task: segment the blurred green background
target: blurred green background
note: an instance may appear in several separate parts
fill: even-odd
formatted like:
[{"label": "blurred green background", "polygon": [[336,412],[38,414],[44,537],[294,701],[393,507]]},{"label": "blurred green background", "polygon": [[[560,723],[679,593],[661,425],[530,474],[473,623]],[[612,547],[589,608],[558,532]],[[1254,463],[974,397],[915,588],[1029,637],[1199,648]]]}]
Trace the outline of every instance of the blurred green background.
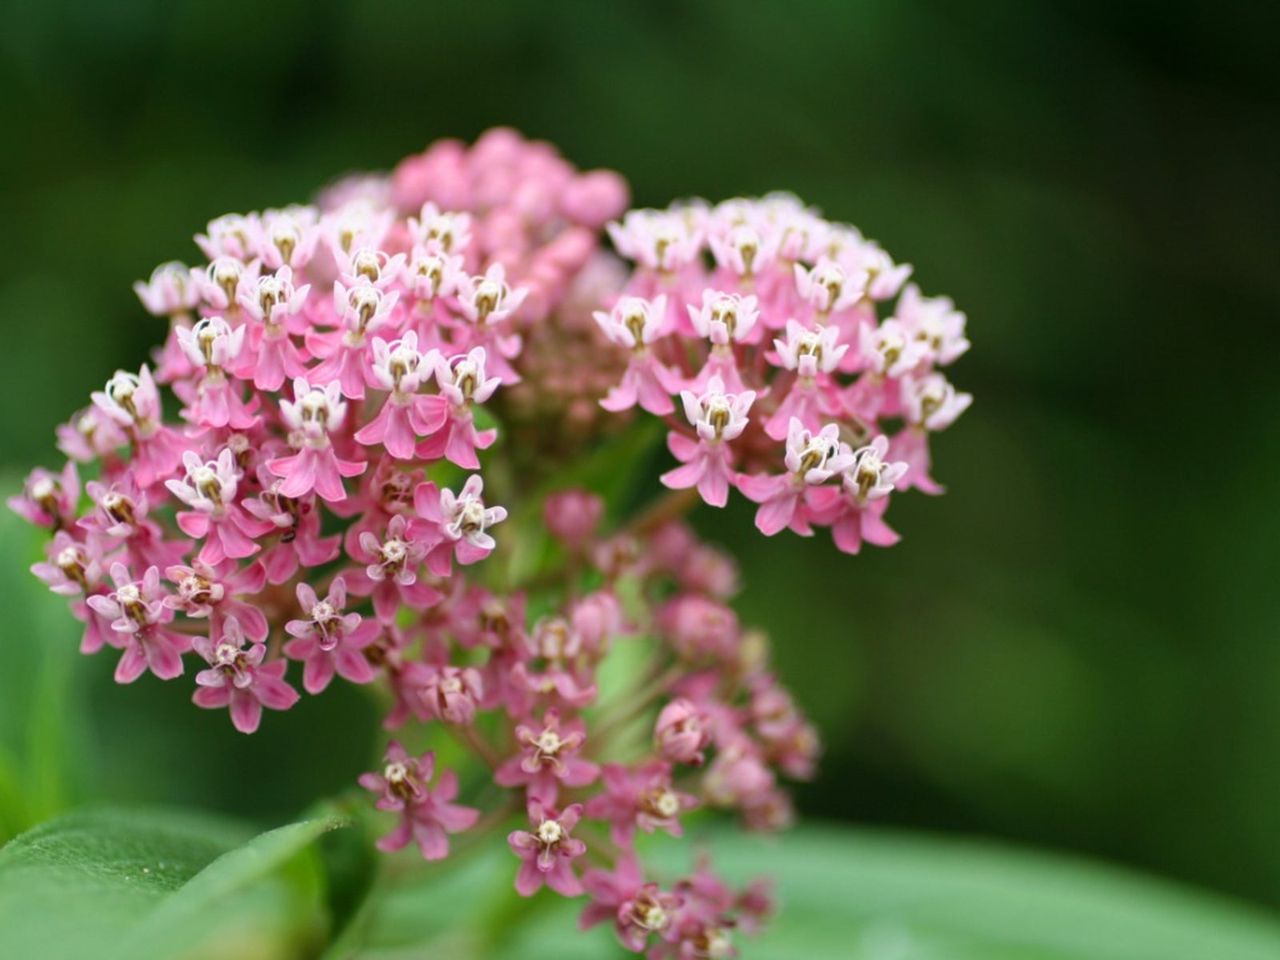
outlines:
[{"label": "blurred green background", "polygon": [[[1,462],[7,490],[31,464],[56,462],[51,430],[118,366],[136,366],[161,330],[138,307],[129,285],[163,259],[197,256],[189,237],[214,215],[301,200],[340,171],[385,168],[433,139],[508,124],[553,141],[578,165],[619,168],[642,205],[787,188],[883,242],[930,293],[950,293],[969,314],[974,350],[953,371],[978,402],[936,446],[944,498],[900,497],[889,517],[906,538],[898,548],[847,559],[823,543],[758,539],[743,504],[699,522],[744,560],[743,617],[771,628],[781,671],[823,729],[829,748],[821,780],[798,793],[806,815],[992,836],[1112,858],[1280,906],[1280,595],[1275,588],[1280,525],[1271,497],[1280,456],[1276,379],[1280,186],[1274,12],[1265,4],[838,2],[450,3],[284,0],[240,6],[136,0],[7,0],[0,35],[0,302]],[[0,705],[0,718],[38,717],[3,747],[29,764],[1,785],[31,820],[80,799],[192,802],[274,823],[363,769],[374,717],[357,695],[339,689],[239,738],[222,717],[189,708],[189,688],[143,681],[126,693],[110,684],[111,665],[13,641],[65,635],[65,614],[31,605],[6,569],[3,672],[32,679]],[[25,547],[8,543],[5,567],[26,565]]]}]

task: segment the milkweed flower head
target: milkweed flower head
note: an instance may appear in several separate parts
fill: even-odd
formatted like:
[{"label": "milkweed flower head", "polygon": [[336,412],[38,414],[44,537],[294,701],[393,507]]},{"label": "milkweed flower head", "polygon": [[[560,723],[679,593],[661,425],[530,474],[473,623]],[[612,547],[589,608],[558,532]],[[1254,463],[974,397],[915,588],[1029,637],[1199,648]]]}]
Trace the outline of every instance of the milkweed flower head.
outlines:
[{"label": "milkweed flower head", "polygon": [[[226,711],[235,730],[251,734],[278,712],[346,683],[386,689],[384,727],[401,731],[358,782],[392,822],[377,846],[445,860],[456,837],[506,833],[516,891],[584,898],[583,927],[607,922],[624,948],[656,958],[730,957],[736,933],[754,930],[773,908],[766,884],[730,889],[703,858],[684,876],[659,875],[642,856],[649,834],[680,838],[711,811],[734,810],[745,829],[778,830],[794,818],[784,784],[812,777],[820,750],[817,735],[770,665],[764,634],[742,626],[730,603],[740,584],[733,558],[695,535],[681,517],[698,500],[723,507],[734,490],[757,504],[756,525],[767,535],[828,529],[841,551],[897,542],[883,516],[893,495],[913,488],[936,494],[929,443],[971,404],[942,371],[969,349],[964,317],[949,299],[925,297],[881,247],[786,195],[626,211],[627,184],[614,172],[580,172],[548,145],[495,129],[472,145],[442,140],[383,175],[348,178],[310,204],[218,217],[194,238],[204,264],[164,263],[134,287],[143,309],[160,320],[163,342],[147,363],[112,373],[58,432],[63,468],[34,471],[9,506],[50,535],[45,559],[31,568],[83,623],[82,651],[114,650],[120,684],[147,674],[190,686],[196,707]],[[618,451],[643,445],[648,418],[658,418],[674,464],[652,480],[673,490],[629,516],[621,512],[647,478]],[[624,675],[604,668],[623,650],[643,665]],[[583,478],[605,477],[610,489],[583,489]]]}]

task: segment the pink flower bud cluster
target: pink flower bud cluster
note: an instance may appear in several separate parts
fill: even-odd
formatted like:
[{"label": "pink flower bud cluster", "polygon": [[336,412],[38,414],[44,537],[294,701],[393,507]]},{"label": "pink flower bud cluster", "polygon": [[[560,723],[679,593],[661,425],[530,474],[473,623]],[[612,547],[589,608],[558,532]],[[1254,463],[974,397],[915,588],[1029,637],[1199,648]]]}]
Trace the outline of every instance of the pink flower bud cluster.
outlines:
[{"label": "pink flower bud cluster", "polygon": [[[726,887],[703,859],[688,877],[664,881],[644,865],[640,837],[681,834],[690,815],[735,810],[748,829],[785,827],[793,817],[784,782],[812,777],[818,752],[816,733],[770,669],[766,642],[730,608],[738,580],[733,560],[696,538],[678,517],[692,502],[679,494],[617,522],[597,495],[572,488],[531,497],[529,470],[551,473],[609,425],[593,413],[637,406],[667,419],[677,466],[662,479],[722,506],[731,487],[760,504],[756,523],[767,533],[829,526],[842,550],[897,539],[881,518],[892,490],[929,489],[927,432],[945,428],[969,404],[937,371],[966,350],[963,315],[907,286],[886,318],[880,306],[899,294],[908,273],[850,228],[828,223],[787,197],[631,213],[607,228],[617,250],[637,263],[630,277],[600,246],[605,223],[622,214],[627,187],[615,173],[579,173],[549,147],[497,129],[469,147],[445,140],[404,161],[388,177],[362,177],[338,183],[314,206],[294,206],[214,220],[195,240],[208,262],[162,265],[135,289],[145,309],[168,322],[167,340],[138,372],[118,371],[58,433],[61,471],[35,470],[10,505],[52,535],[45,560],[32,567],[84,625],[82,651],[118,652],[118,682],[194,674],[193,702],[255,732],[265,710],[286,710],[338,682],[385,685],[391,731],[384,765],[359,780],[396,824],[378,845],[391,852],[411,845],[428,861],[450,854],[450,836],[508,828],[515,888],[587,898],[582,924],[612,923],[620,944],[656,959],[732,956],[731,929],[752,930],[771,909],[764,886]],[[485,776],[444,766],[439,738],[455,738]],[[621,649],[649,664],[620,683],[601,668]],[[543,509],[541,529],[506,513]]]},{"label": "pink flower bud cluster", "polygon": [[755,525],[768,536],[787,529],[808,537],[816,526],[829,527],[839,549],[856,554],[864,541],[886,547],[899,539],[883,520],[891,492],[913,488],[936,494],[943,490],[931,476],[928,435],[948,427],[970,404],[972,396],[957,391],[940,371],[968,350],[964,317],[946,297],[928,298],[906,280],[911,272],[850,226],[827,221],[788,194],[731,200],[712,207],[699,201],[662,210],[633,210],[607,228],[617,252],[634,262],[634,272],[611,310],[596,312],[599,327],[627,360],[625,372],[601,403],[608,410],[642,409],[669,422],[668,448],[681,465],[662,475],[663,484],[675,489],[693,488],[712,506],[724,506],[733,487],[759,505]]}]

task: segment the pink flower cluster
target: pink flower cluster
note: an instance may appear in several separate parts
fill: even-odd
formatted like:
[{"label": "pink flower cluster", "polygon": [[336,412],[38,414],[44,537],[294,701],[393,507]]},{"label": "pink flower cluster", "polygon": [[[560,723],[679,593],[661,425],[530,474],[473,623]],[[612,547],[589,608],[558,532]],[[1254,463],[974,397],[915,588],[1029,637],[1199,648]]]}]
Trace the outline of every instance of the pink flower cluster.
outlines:
[{"label": "pink flower cluster", "polygon": [[[32,568],[84,624],[82,651],[118,650],[116,680],[175,679],[194,661],[194,704],[228,711],[236,730],[254,732],[265,709],[284,710],[340,681],[386,686],[391,741],[382,768],[358,781],[397,822],[379,848],[415,847],[427,861],[449,856],[451,835],[509,828],[516,891],[588,898],[581,924],[611,923],[624,947],[659,960],[732,956],[731,929],[753,930],[772,908],[766,886],[730,889],[702,859],[690,875],[665,883],[645,869],[638,837],[682,834],[689,815],[733,809],[749,829],[780,829],[793,817],[783,782],[813,776],[818,737],[770,668],[763,635],[742,627],[728,602],[738,587],[733,560],[696,538],[680,518],[691,498],[672,494],[631,518],[606,522],[606,503],[585,489],[532,494],[527,465],[573,467],[573,430],[537,429],[510,442],[507,423],[539,424],[521,412],[601,406],[615,413],[637,405],[671,423],[668,445],[680,463],[662,482],[722,506],[732,486],[760,504],[756,522],[765,533],[829,526],[842,550],[896,539],[881,518],[893,489],[939,489],[929,476],[927,433],[947,426],[970,402],[935,371],[965,351],[963,314],[906,286],[892,316],[878,320],[878,306],[898,294],[908,273],[850,228],[827,223],[788,197],[626,214],[626,184],[613,172],[579,173],[549,147],[498,129],[469,147],[448,140],[402,162],[390,176],[352,178],[329,189],[316,204],[217,218],[196,239],[206,265],[164,264],[135,289],[146,310],[168,322],[167,340],[137,373],[118,371],[57,434],[65,468],[32,473],[12,508],[52,534],[45,560]],[[437,762],[438,736],[454,738],[484,772],[485,790]],[[615,385],[557,366],[557,336]],[[648,662],[621,682],[600,668],[622,648]],[[615,248],[638,264],[630,277],[600,244],[606,223]],[[517,511],[543,510],[540,524],[511,523],[497,498]],[[163,389],[176,397],[177,420],[166,418]],[[537,541],[498,543],[510,528]]]},{"label": "pink flower cluster", "polygon": [[617,251],[634,262],[635,270],[610,310],[595,314],[602,332],[628,356],[625,372],[601,404],[615,412],[637,406],[669,421],[668,448],[681,464],[661,477],[668,488],[694,488],[706,503],[723,507],[733,487],[757,504],[756,526],[770,537],[785,528],[810,537],[815,526],[829,527],[839,549],[856,554],[864,541],[886,547],[899,539],[882,518],[893,490],[942,491],[930,473],[929,434],[946,428],[970,405],[971,395],[958,392],[940,371],[968,350],[964,317],[947,297],[928,298],[906,280],[911,272],[851,226],[829,222],[788,194],[755,200],[735,199],[713,206],[698,202],[660,210],[634,210],[607,228]]}]

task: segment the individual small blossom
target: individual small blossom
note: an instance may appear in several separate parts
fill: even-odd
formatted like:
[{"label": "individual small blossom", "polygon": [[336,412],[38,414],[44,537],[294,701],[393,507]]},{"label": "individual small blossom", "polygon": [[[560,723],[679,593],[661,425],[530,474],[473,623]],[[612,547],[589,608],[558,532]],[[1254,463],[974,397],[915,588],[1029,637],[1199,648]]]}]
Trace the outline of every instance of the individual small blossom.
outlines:
[{"label": "individual small blossom", "polygon": [[464,469],[474,470],[480,467],[477,451],[489,448],[497,437],[496,429],[476,430],[472,406],[486,402],[502,382],[500,377],[488,375],[489,354],[484,347],[475,347],[466,353],[447,358],[437,352],[433,359],[436,380],[440,393],[419,398],[412,413],[417,434],[425,438],[416,447],[416,457],[433,460],[444,457]]},{"label": "individual small blossom", "polygon": [[895,264],[886,251],[873,241],[859,239],[838,255],[842,257],[848,269],[857,271],[867,276],[866,295],[873,300],[880,301],[896,296],[913,269],[909,264]]},{"label": "individual small blossom", "polygon": [[68,422],[57,427],[56,432],[58,449],[72,460],[81,463],[91,462],[109,454],[126,444],[129,440],[118,423],[96,405],[90,405],[75,414]]},{"label": "individual small blossom", "polygon": [[925,345],[909,336],[909,332],[897,320],[887,319],[876,328],[862,327],[860,335],[860,351],[863,361],[871,372],[881,377],[900,378],[914,370],[927,357],[927,349]]},{"label": "individual small blossom", "polygon": [[76,522],[78,527],[113,548],[123,544],[129,561],[142,569],[153,565],[163,569],[181,561],[192,547],[187,540],[165,540],[164,528],[157,520],[148,516],[150,502],[146,493],[139,490],[128,474],[110,485],[90,480],[86,485],[86,490],[95,507]]},{"label": "individual small blossom", "polygon": [[232,213],[220,216],[209,222],[205,233],[196,235],[194,239],[204,254],[212,260],[224,256],[238,260],[248,260],[252,255],[254,244],[255,225],[252,218]]},{"label": "individual small blossom", "polygon": [[582,816],[582,804],[571,804],[561,814],[535,800],[529,803],[530,831],[519,830],[509,833],[508,842],[512,850],[522,861],[514,883],[516,890],[521,896],[531,896],[544,885],[566,897],[577,897],[583,892],[582,884],[573,871],[572,861],[586,853],[586,844],[570,835]]},{"label": "individual small blossom", "polygon": [[728,808],[746,806],[754,799],[772,791],[777,781],[752,744],[744,739],[735,742],[719,750],[707,769],[702,785],[702,795],[710,805]]},{"label": "individual small blossom", "polygon": [[580,927],[585,930],[602,922],[612,922],[619,941],[626,949],[641,954],[653,935],[667,940],[682,899],[677,894],[662,891],[656,883],[646,883],[638,861],[633,854],[627,853],[619,858],[612,871],[591,868],[583,873],[582,884],[590,899],[580,918]]},{"label": "individual small blossom", "polygon": [[599,404],[606,410],[618,412],[636,405],[655,415],[664,416],[675,410],[671,399],[683,386],[681,377],[653,354],[652,345],[664,332],[667,298],[661,295],[649,301],[636,297],[623,297],[608,314],[597,310],[593,315],[600,329],[611,342],[629,349],[628,363],[620,383],[612,388]]},{"label": "individual small blossom", "polygon": [[352,571],[348,576],[348,588],[357,595],[371,597],[377,618],[384,623],[392,622],[402,602],[416,609],[424,609],[440,599],[441,593],[420,579],[419,572],[428,548],[413,533],[409,520],[400,514],[391,518],[382,539],[368,530],[360,532],[353,542],[348,541],[348,551],[355,560],[364,565],[363,569]]},{"label": "individual small blossom", "polygon": [[294,401],[280,400],[281,415],[296,439],[297,453],[268,461],[269,470],[284,480],[278,491],[282,496],[297,499],[314,490],[321,498],[331,503],[343,500],[347,496],[341,478],[357,476],[365,471],[367,463],[339,459],[333,449],[330,434],[341,427],[347,412],[347,405],[340,397],[340,388],[336,381],[323,386],[312,385],[305,376],[293,380]]},{"label": "individual small blossom", "polygon": [[106,641],[124,649],[115,673],[116,683],[130,684],[148,669],[160,679],[171,679],[183,673],[182,655],[190,646],[189,639],[166,627],[173,615],[162,603],[164,592],[160,584],[159,570],[155,567],[148,568],[141,580],[134,580],[129,570],[123,564],[115,563],[110,567],[110,575],[116,589],[108,594],[89,596],[86,601],[90,608],[109,622],[113,635]]},{"label": "individual small blossom", "polygon": [[342,281],[350,286],[362,282],[367,282],[384,291],[400,279],[406,257],[403,253],[390,254],[375,247],[363,246],[341,254],[337,257],[340,276]]},{"label": "individual small blossom", "polygon": [[691,225],[687,219],[674,212],[651,210],[633,210],[628,212],[621,223],[611,223],[607,225],[609,235],[619,253],[638,262],[649,269],[673,274],[693,262],[700,250],[702,241],[701,231]]},{"label": "individual small blossom", "polygon": [[342,576],[334,579],[325,598],[321,601],[309,583],[299,583],[296,588],[296,595],[304,619],[289,620],[284,629],[293,638],[283,645],[285,655],[304,663],[303,688],[310,694],[317,695],[327,687],[336,673],[352,683],[363,684],[375,679],[375,671],[363,651],[378,638],[377,622],[364,620],[359,613],[346,612],[346,585]]},{"label": "individual small blossom", "polygon": [[433,308],[440,302],[456,293],[460,280],[465,274],[463,259],[460,255],[450,255],[420,246],[415,246],[402,275],[409,294],[416,301],[419,316],[434,319],[438,317]]},{"label": "individual small blossom", "polygon": [[740,435],[748,424],[748,413],[756,395],[754,391],[726,395],[720,377],[712,377],[703,395],[695,396],[690,390],[682,391],[681,396],[686,416],[695,429],[698,440],[673,432],[668,435],[668,446],[672,453],[683,465],[662,475],[662,483],[673,489],[697,488],[700,495],[709,505],[723,507],[727,501],[728,491],[734,477],[727,443]]},{"label": "individual small blossom", "polygon": [[177,524],[188,536],[205,541],[199,556],[202,563],[215,566],[226,557],[237,559],[252,555],[260,549],[254,539],[266,531],[264,526],[247,514],[236,501],[239,482],[239,473],[231,450],[225,447],[214,461],[205,462],[193,451],[184,452],[182,460],[186,473],[184,480],[166,480],[166,486],[177,499],[191,509],[177,513]]},{"label": "individual small blossom", "polygon": [[799,264],[794,265],[795,282],[800,297],[808,303],[820,317],[844,311],[856,305],[863,298],[867,278],[865,274],[855,274],[851,276],[837,262],[823,257],[810,270]]},{"label": "individual small blossom", "polygon": [[830,325],[811,330],[791,319],[786,324],[786,340],[774,339],[778,364],[785,370],[795,371],[796,379],[765,426],[766,433],[774,440],[785,440],[791,419],[798,419],[809,430],[819,430],[823,419],[837,412],[839,406],[832,394],[831,376],[847,352],[849,344],[839,343],[840,329]]},{"label": "individual small blossom", "polygon": [[670,763],[655,760],[632,769],[622,764],[606,764],[600,769],[604,792],[588,801],[585,809],[589,817],[609,821],[614,844],[624,847],[630,844],[637,828],[649,833],[661,828],[677,838],[683,834],[679,817],[682,812],[697,806],[697,797],[672,788]]},{"label": "individual small blossom", "polygon": [[314,495],[296,499],[283,496],[279,492],[284,480],[272,475],[265,463],[258,467],[259,495],[241,502],[247,513],[266,524],[266,529],[277,536],[276,544],[264,552],[261,558],[269,584],[283,583],[295,575],[299,567],[309,568],[323,565],[335,559],[340,551],[341,535],[322,536],[319,502]]},{"label": "individual small blossom", "polygon": [[333,294],[334,311],[339,325],[337,329],[328,333],[309,332],[305,341],[311,353],[323,361],[306,375],[313,382],[331,384],[347,399],[364,399],[366,386],[375,386],[368,358],[370,334],[391,322],[391,315],[399,296],[398,291],[387,292],[376,286],[365,277],[360,277],[354,285],[346,287],[340,282],[334,283]]},{"label": "individual small blossom", "polygon": [[631,631],[623,613],[618,597],[609,589],[600,589],[574,601],[569,613],[569,623],[580,640],[583,652],[592,657],[604,657],[609,651],[609,645],[612,638]]},{"label": "individual small blossom", "polygon": [[260,271],[261,263],[256,259],[246,261],[236,256],[221,255],[213,258],[205,270],[194,272],[193,277],[199,289],[201,299],[207,308],[219,313],[233,313],[239,310],[239,300],[250,291]]},{"label": "individual small blossom", "polygon": [[899,540],[899,535],[884,522],[883,515],[889,503],[889,495],[910,469],[907,462],[889,460],[890,442],[882,435],[873,439],[871,443],[854,451],[852,463],[843,471],[840,489],[822,488],[822,500],[815,500],[814,508],[821,521],[831,527],[833,541],[842,552],[857,555],[864,541],[877,546],[891,546]]},{"label": "individual small blossom", "polygon": [[221,315],[202,318],[191,328],[180,327],[174,330],[180,344],[194,368],[204,371],[197,384],[182,382],[174,388],[187,404],[185,415],[195,424],[206,427],[229,427],[235,430],[242,430],[254,425],[257,419],[243,400],[239,383],[229,378],[227,370],[234,365],[242,350],[247,327],[243,325],[233,330]]},{"label": "individual small blossom", "polygon": [[335,258],[362,247],[380,248],[395,219],[394,211],[381,206],[367,196],[358,196],[326,212],[321,218],[320,227],[321,238]]},{"label": "individual small blossom", "polygon": [[710,731],[706,714],[691,701],[685,698],[677,698],[665,705],[658,715],[655,728],[655,742],[660,755],[673,763],[699,765],[705,761],[705,750],[710,743]]},{"label": "individual small blossom", "polygon": [[229,708],[232,723],[238,731],[248,734],[257,731],[263,709],[288,710],[299,700],[299,694],[283,680],[288,664],[283,659],[264,662],[266,647],[260,643],[252,643],[245,649],[247,640],[235,616],[224,620],[220,636],[196,638],[194,647],[210,666],[196,675],[197,689],[193,696],[193,703],[205,709]]},{"label": "individual small blossom", "polygon": [[904,412],[909,423],[934,432],[945,429],[959,417],[972,403],[972,395],[958,391],[942,374],[933,373],[921,378],[908,378],[903,381],[902,388]]},{"label": "individual small blossom", "polygon": [[80,493],[80,481],[75,462],[69,460],[60,473],[55,474],[40,468],[33,470],[26,479],[22,494],[9,498],[7,504],[15,513],[34,525],[56,530],[71,526],[75,521]]},{"label": "individual small blossom", "polygon": [[719,267],[731,273],[740,280],[749,281],[762,271],[767,270],[775,258],[781,237],[776,232],[768,231],[763,235],[750,222],[737,222],[722,232],[713,230],[708,233],[708,245]]},{"label": "individual small blossom", "polygon": [[529,799],[549,806],[555,803],[560,787],[583,787],[593,782],[599,774],[599,766],[578,756],[586,739],[583,723],[577,719],[561,723],[559,712],[553,708],[546,711],[540,724],[517,726],[515,734],[521,752],[497,769],[494,774],[495,782],[506,787],[524,786]]},{"label": "individual small blossom", "polygon": [[945,366],[951,364],[972,346],[965,336],[966,315],[956,309],[950,297],[925,297],[915,283],[905,285],[895,311],[895,316],[909,335],[925,349],[930,362]]},{"label": "individual small blossom", "polygon": [[457,254],[466,249],[470,243],[471,216],[464,212],[443,212],[434,202],[428,201],[423,204],[418,217],[410,217],[407,221],[407,228],[415,243],[430,252],[439,251],[446,255]]},{"label": "individual small blossom", "polygon": [[300,270],[305,268],[314,255],[320,236],[317,210],[312,207],[294,205],[281,210],[268,210],[250,223],[248,233],[252,247],[267,269],[278,271],[283,269]]},{"label": "individual small blossom", "polygon": [[134,449],[131,467],[135,480],[140,487],[146,488],[171,473],[181,460],[182,444],[175,431],[163,425],[159,393],[148,368],[145,364],[137,375],[118,370],[110,379],[103,390],[92,393],[93,404],[126,431]]},{"label": "individual small blossom", "polygon": [[795,371],[801,379],[813,379],[822,374],[830,374],[837,369],[840,361],[848,349],[848,344],[839,343],[840,328],[832,326],[823,326],[816,329],[809,328],[790,318],[785,325],[785,339],[773,339],[780,366],[784,369]]},{"label": "individual small blossom", "polygon": [[170,317],[192,311],[199,301],[199,290],[192,277],[190,268],[176,260],[157,265],[147,282],[137,281],[132,288],[146,310],[156,317]]},{"label": "individual small blossom", "polygon": [[265,584],[265,570],[259,562],[240,567],[232,559],[225,559],[214,567],[197,560],[192,566],[174,565],[166,569],[165,576],[176,588],[176,592],[166,596],[163,601],[166,607],[195,619],[209,618],[211,635],[220,635],[226,618],[234,617],[248,638],[256,643],[265,641],[269,632],[269,623],[262,610],[245,598],[257,596]]},{"label": "individual small blossom", "polygon": [[100,556],[86,544],[78,541],[67,531],[61,530],[55,533],[46,550],[47,560],[31,565],[31,572],[44,582],[54,594],[73,597],[88,594],[92,586],[102,578],[102,566]]},{"label": "individual small blossom", "polygon": [[289,335],[306,331],[303,315],[311,285],[295,287],[292,281],[293,274],[290,266],[280,266],[275,273],[258,276],[255,290],[240,295],[239,304],[254,323],[247,326],[248,338],[240,353],[237,375],[252,382],[258,390],[277,391],[285,381],[306,374],[305,357]]},{"label": "individual small blossom", "polygon": [[517,714],[528,711],[534,699],[570,709],[584,708],[595,700],[598,689],[592,678],[588,654],[581,636],[570,621],[563,617],[552,616],[539,619],[525,639],[523,657],[511,668],[507,707]]},{"label": "individual small blossom", "polygon": [[464,831],[473,827],[479,816],[478,810],[453,803],[458,793],[457,775],[451,770],[443,770],[435,787],[428,787],[435,770],[435,753],[430,751],[417,758],[410,756],[397,741],[388,744],[385,767],[381,773],[365,773],[358,779],[361,787],[380,795],[376,805],[379,810],[400,813],[399,823],[392,832],[378,841],[377,847],[387,853],[402,849],[411,841],[415,842],[424,859],[430,861],[444,859],[448,854],[448,835]]},{"label": "individual small blossom", "polygon": [[853,452],[839,440],[839,426],[830,423],[817,433],[807,430],[798,418],[790,420],[785,457],[786,475],[758,475],[739,478],[738,487],[747,497],[760,505],[755,520],[757,528],[768,537],[789,527],[804,536],[811,533],[811,512],[808,508],[808,492],[810,487],[822,484],[845,469],[854,459]]},{"label": "individual small blossom", "polygon": [[906,463],[909,467],[898,481],[902,489],[917,489],[929,494],[940,494],[944,488],[932,477],[928,432],[946,429],[972,403],[971,394],[957,392],[942,374],[932,373],[921,378],[907,377],[902,380],[902,404],[907,426],[892,438],[890,450],[894,458]]},{"label": "individual small blossom", "polygon": [[730,660],[736,651],[741,635],[737,616],[730,607],[709,598],[695,594],[681,594],[666,602],[657,612],[655,620],[677,653],[690,660],[701,660],[709,657],[722,660]]},{"label": "individual small blossom", "polygon": [[509,362],[519,353],[522,341],[518,335],[500,332],[498,327],[510,318],[526,299],[528,292],[524,287],[514,289],[507,283],[505,270],[500,262],[494,262],[483,276],[472,277],[465,275],[458,279],[457,301],[463,316],[471,323],[466,340],[467,347],[472,348],[479,346],[486,348],[491,371],[505,384],[514,384],[521,379]]},{"label": "individual small blossom", "polygon": [[458,495],[447,489],[440,490],[431,482],[420,484],[414,494],[414,507],[419,520],[415,522],[415,529],[433,535],[438,540],[427,556],[427,567],[437,576],[448,576],[454,559],[462,565],[469,565],[485,558],[492,552],[497,543],[487,530],[507,517],[507,510],[501,506],[487,507],[483,499],[483,478],[477,474],[469,477]]},{"label": "individual small blossom", "polygon": [[709,340],[713,346],[727,346],[733,343],[752,343],[759,339],[759,329],[757,325],[760,315],[757,298],[753,295],[728,294],[712,289],[703,291],[701,306],[695,307],[692,303],[687,306],[690,321],[696,334]]},{"label": "individual small blossom", "polygon": [[483,696],[483,684],[480,671],[473,667],[438,666],[426,664],[417,664],[421,669],[421,677],[414,682],[418,692],[415,701],[421,708],[423,719],[435,719],[450,724],[466,726],[472,723]]},{"label": "individual small blossom", "polygon": [[380,388],[389,392],[386,400],[376,416],[354,435],[357,442],[367,445],[383,444],[390,455],[398,459],[413,459],[418,438],[440,427],[440,419],[425,419],[422,414],[424,397],[418,396],[418,390],[433,373],[436,355],[433,351],[425,355],[418,351],[418,338],[416,332],[409,330],[398,340],[390,343],[378,337],[373,340],[373,377]]},{"label": "individual small blossom", "polygon": [[506,281],[505,268],[499,263],[494,263],[483,276],[465,277],[460,280],[458,294],[459,304],[465,317],[475,324],[498,323],[508,318],[525,299],[526,291],[519,288],[513,290]]},{"label": "individual small blossom", "polygon": [[571,549],[580,550],[590,543],[603,516],[604,502],[599,496],[583,489],[570,489],[556,492],[548,496],[544,503],[543,512],[544,523],[552,536]]}]

